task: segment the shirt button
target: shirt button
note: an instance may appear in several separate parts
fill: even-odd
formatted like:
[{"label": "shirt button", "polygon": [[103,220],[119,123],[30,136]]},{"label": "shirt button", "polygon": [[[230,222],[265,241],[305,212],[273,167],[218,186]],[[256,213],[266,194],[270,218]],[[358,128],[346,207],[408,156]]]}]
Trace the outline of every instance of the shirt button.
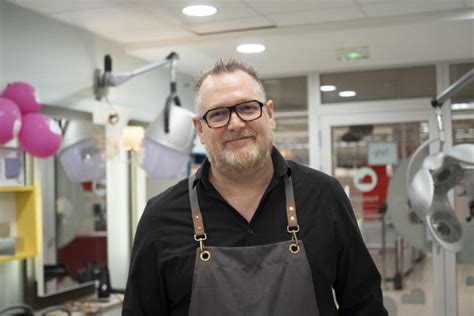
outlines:
[{"label": "shirt button", "polygon": [[253,228],[248,228],[248,234],[252,234],[255,232],[251,229]]}]

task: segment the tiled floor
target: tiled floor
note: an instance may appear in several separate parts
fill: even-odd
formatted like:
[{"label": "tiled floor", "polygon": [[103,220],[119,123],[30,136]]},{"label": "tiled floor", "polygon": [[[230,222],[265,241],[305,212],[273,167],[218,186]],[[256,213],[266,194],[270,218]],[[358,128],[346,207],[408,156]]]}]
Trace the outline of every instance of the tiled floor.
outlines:
[{"label": "tiled floor", "polygon": [[[412,270],[408,275],[403,278],[403,286],[401,290],[394,290],[394,282],[384,282],[383,285],[385,304],[389,312],[390,316],[434,316],[433,297],[433,292],[432,257],[428,254],[421,260],[413,265]],[[458,311],[458,316],[474,316],[474,264],[457,264]],[[392,277],[394,273],[394,252],[388,251],[386,259],[387,264],[386,269],[388,278]],[[382,273],[381,258],[379,254],[373,254],[374,259]],[[445,315],[448,316],[456,316],[454,315]]]}]

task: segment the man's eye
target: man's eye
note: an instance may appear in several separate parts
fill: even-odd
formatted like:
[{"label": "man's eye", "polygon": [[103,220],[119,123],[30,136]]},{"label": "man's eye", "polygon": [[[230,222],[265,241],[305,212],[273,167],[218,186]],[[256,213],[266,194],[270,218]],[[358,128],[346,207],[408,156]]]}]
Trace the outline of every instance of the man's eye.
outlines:
[{"label": "man's eye", "polygon": [[258,110],[258,106],[256,106],[253,104],[243,104],[238,108],[239,112],[244,113],[254,112]]},{"label": "man's eye", "polygon": [[209,116],[208,118],[212,120],[218,120],[226,117],[228,112],[225,110],[217,110],[215,111],[209,112]]}]

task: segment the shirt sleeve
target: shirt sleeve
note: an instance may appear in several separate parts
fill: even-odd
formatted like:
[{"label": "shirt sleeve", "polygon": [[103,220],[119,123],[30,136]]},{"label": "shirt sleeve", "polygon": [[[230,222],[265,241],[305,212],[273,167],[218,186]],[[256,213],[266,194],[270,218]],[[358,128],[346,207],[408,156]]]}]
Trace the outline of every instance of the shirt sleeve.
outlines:
[{"label": "shirt sleeve", "polygon": [[122,311],[122,316],[131,315],[135,316],[148,315],[169,315],[165,291],[164,280],[159,268],[159,253],[157,245],[157,240],[155,232],[157,228],[156,223],[152,215],[152,207],[149,201],[140,220],[135,237],[133,245],[131,262]]},{"label": "shirt sleeve", "polygon": [[335,198],[333,203],[334,207],[336,234],[337,252],[337,274],[335,282],[333,286],[334,288],[339,309],[338,315],[350,316],[367,315],[379,316],[388,315],[388,313],[384,307],[381,286],[381,277],[366,247],[361,234],[350,202],[347,196],[339,183],[335,179],[336,185],[336,191]]}]

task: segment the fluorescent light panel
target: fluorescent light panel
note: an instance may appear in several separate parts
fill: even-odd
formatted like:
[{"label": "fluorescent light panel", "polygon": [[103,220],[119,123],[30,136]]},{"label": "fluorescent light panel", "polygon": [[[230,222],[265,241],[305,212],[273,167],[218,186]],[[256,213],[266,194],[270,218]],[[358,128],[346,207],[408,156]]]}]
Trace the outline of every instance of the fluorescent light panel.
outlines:
[{"label": "fluorescent light panel", "polygon": [[352,97],[356,96],[357,93],[354,91],[346,90],[348,91],[340,91],[339,94],[340,97]]},{"label": "fluorescent light panel", "polygon": [[320,91],[325,92],[329,92],[334,91],[336,90],[336,86],[332,85],[323,85],[321,86],[320,87]]}]

